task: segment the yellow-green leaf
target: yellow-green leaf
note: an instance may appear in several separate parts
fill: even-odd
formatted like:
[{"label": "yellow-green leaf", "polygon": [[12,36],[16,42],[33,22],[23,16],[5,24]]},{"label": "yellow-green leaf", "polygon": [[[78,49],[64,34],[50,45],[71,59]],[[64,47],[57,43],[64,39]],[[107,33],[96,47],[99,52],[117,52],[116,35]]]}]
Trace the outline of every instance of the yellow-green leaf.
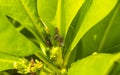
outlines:
[{"label": "yellow-green leaf", "polygon": [[114,66],[114,63],[118,61],[120,58],[120,53],[114,54],[110,54],[101,53],[97,54],[91,55],[76,62],[72,64],[71,68],[68,70],[68,75],[109,75],[109,74]]}]

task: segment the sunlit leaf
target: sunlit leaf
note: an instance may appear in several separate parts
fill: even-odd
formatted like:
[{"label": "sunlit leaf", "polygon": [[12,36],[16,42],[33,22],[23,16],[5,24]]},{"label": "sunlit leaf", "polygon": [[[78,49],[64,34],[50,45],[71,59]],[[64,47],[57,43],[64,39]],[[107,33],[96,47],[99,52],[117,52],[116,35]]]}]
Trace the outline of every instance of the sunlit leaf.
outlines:
[{"label": "sunlit leaf", "polygon": [[94,51],[105,52],[113,53],[114,52],[119,52],[120,50],[120,43],[119,39],[120,37],[119,32],[120,34],[119,29],[120,31],[120,25],[119,21],[120,17],[119,13],[120,11],[119,6],[120,8],[120,4],[119,2],[109,15],[105,18],[89,31],[88,31],[84,37],[83,37],[82,41],[83,49],[81,49],[83,56],[86,56],[94,52]]},{"label": "sunlit leaf", "polygon": [[91,55],[76,62],[72,64],[71,68],[68,70],[68,75],[109,75],[110,72],[114,66],[114,63],[117,62],[120,58],[120,53],[114,54],[109,54],[101,53],[99,54]]},{"label": "sunlit leaf", "polygon": [[[92,0],[86,0],[82,6],[79,10],[71,24],[69,29],[65,38],[65,44],[66,50],[67,50],[72,42],[73,42],[74,38],[75,37],[77,32],[80,27],[84,17],[86,16],[86,14],[92,3]],[[79,23],[79,24],[78,25],[78,23]]]},{"label": "sunlit leaf", "polygon": [[25,56],[30,55],[34,53],[38,50],[39,50],[39,48],[26,38],[17,31],[16,30],[13,26],[11,23],[10,25],[10,23],[6,17],[0,13],[0,23],[1,21],[0,26],[0,43],[1,41],[0,46],[0,52],[7,53],[12,55],[21,56]]},{"label": "sunlit leaf", "polygon": [[9,55],[0,53],[0,71],[11,69],[14,69],[14,62],[20,60],[18,59],[20,58]]},{"label": "sunlit leaf", "polygon": [[[94,26],[95,26],[95,24],[102,20],[105,16],[106,17],[115,6],[118,0],[107,0],[109,1],[101,0],[97,1],[99,0],[93,0],[92,5],[91,5],[89,10],[87,12],[79,29],[78,30],[76,35],[68,50],[68,52],[74,49],[74,48],[77,44],[79,41],[83,36],[86,32]],[[79,25],[79,22],[78,23]]]},{"label": "sunlit leaf", "polygon": [[[29,0],[25,1],[27,0],[10,0],[12,1],[7,0],[3,1],[4,0],[0,0],[0,10],[6,15],[16,20],[29,30],[31,33],[34,33],[32,34],[38,38],[41,38],[39,37],[41,33],[42,35],[43,30],[43,28],[41,24],[41,21],[38,19],[40,19],[37,12],[37,1],[36,0],[32,0],[28,1]],[[39,31],[40,34],[38,34]],[[40,37],[44,38],[42,36]]]},{"label": "sunlit leaf", "polygon": [[85,0],[80,0],[82,1],[76,0],[54,0],[50,1],[38,0],[38,11],[41,18],[47,23],[48,23],[49,28],[50,27],[52,23],[53,27],[58,27],[58,28],[60,31],[61,35],[62,35],[64,36],[67,32],[70,25],[73,19],[77,13],[78,11],[81,7]]}]

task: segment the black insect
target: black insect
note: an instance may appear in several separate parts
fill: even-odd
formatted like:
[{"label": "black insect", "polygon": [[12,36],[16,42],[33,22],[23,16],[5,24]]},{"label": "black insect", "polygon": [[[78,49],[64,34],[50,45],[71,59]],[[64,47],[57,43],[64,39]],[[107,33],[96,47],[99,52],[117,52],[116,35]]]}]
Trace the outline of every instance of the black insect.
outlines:
[{"label": "black insect", "polygon": [[59,46],[62,47],[64,46],[64,41],[63,37],[60,37],[59,40]]},{"label": "black insect", "polygon": [[60,47],[63,47],[64,43],[64,41],[63,37],[60,36],[58,28],[55,28],[54,41],[55,39],[58,43]]},{"label": "black insect", "polygon": [[55,40],[59,41],[60,37],[59,33],[58,28],[55,28],[54,40]]},{"label": "black insect", "polygon": [[55,34],[54,36],[54,40],[55,40],[59,41],[60,37],[59,34]]},{"label": "black insect", "polygon": [[45,43],[46,41],[47,46],[52,47],[53,46],[50,40],[48,39],[50,38],[46,38]]}]

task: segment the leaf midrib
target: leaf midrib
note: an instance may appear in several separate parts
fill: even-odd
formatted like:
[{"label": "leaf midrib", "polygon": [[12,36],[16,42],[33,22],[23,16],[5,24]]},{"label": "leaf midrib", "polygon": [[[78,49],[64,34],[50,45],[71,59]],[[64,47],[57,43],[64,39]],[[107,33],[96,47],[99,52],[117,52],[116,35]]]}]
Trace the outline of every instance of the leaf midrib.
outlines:
[{"label": "leaf midrib", "polygon": [[[26,28],[31,31],[40,42],[45,46],[44,41],[43,43],[44,37],[41,33],[40,28],[39,30],[40,26],[39,28],[37,23],[36,25],[36,22],[35,22],[33,17],[30,11],[29,10],[29,9],[26,5],[22,0],[20,0],[21,3],[23,7],[27,13],[32,22],[39,33],[40,35],[40,38],[39,36],[39,35],[38,35],[28,27]],[[41,28],[41,29],[42,29],[43,28]]]},{"label": "leaf midrib", "polygon": [[33,18],[30,12],[29,11],[29,10],[26,5],[22,0],[20,0],[20,1],[22,5],[26,11],[32,22],[36,27],[36,23],[35,23]]},{"label": "leaf midrib", "polygon": [[118,1],[119,4],[118,4],[114,13],[110,21],[109,22],[109,23],[106,30],[105,29],[105,34],[104,32],[103,37],[98,48],[98,52],[101,52],[103,47],[105,43],[105,41],[107,38],[109,32],[111,28],[115,18],[117,15],[118,10],[119,11],[120,3]]}]

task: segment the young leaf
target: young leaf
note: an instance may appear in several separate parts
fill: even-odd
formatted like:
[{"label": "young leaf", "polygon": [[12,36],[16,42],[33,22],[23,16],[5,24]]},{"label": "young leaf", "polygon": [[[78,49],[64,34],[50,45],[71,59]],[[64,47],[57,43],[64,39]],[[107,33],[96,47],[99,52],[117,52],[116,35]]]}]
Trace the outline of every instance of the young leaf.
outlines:
[{"label": "young leaf", "polygon": [[6,54],[0,53],[0,71],[11,69],[15,69],[14,66],[14,62],[19,60],[21,58],[16,57]]},{"label": "young leaf", "polygon": [[1,41],[0,46],[0,52],[7,53],[12,55],[21,56],[27,56],[33,54],[38,50],[40,49],[30,41],[27,39],[17,31],[16,30],[13,26],[14,25],[11,25],[7,18],[2,14],[1,13],[0,11],[0,23],[1,21],[0,26],[0,43]]},{"label": "young leaf", "polygon": [[[77,13],[78,11],[81,7],[85,0],[80,0],[82,1],[76,0],[66,0],[68,1],[64,0],[54,0],[50,1],[38,0],[38,10],[39,14],[43,20],[47,23],[48,23],[48,27],[51,27],[49,26],[53,25],[53,27],[58,27],[59,30],[61,35],[64,36],[65,36],[71,23],[73,19]],[[49,8],[48,6],[49,4]]]},{"label": "young leaf", "polygon": [[46,24],[48,26],[50,34],[53,35],[54,35],[54,29],[55,31],[53,24],[52,26],[51,22],[54,18],[57,8],[57,4],[58,0],[51,0],[47,1],[43,0],[37,0],[37,7],[38,13],[41,18],[44,22],[44,24]]},{"label": "young leaf", "polygon": [[76,62],[72,64],[71,68],[68,70],[68,75],[108,75],[110,71],[111,71],[114,66],[114,63],[118,61],[120,58],[120,53],[115,54],[111,54],[99,53],[100,54],[91,55]]},{"label": "young leaf", "polygon": [[[92,0],[86,0],[82,6],[79,10],[71,24],[70,28],[69,29],[65,38],[65,44],[66,50],[67,50],[72,42],[73,42],[74,38],[75,37],[77,32],[81,25],[80,23],[82,23],[83,19],[86,15],[86,14],[92,3]],[[79,23],[79,24],[78,25],[78,23]]]}]

